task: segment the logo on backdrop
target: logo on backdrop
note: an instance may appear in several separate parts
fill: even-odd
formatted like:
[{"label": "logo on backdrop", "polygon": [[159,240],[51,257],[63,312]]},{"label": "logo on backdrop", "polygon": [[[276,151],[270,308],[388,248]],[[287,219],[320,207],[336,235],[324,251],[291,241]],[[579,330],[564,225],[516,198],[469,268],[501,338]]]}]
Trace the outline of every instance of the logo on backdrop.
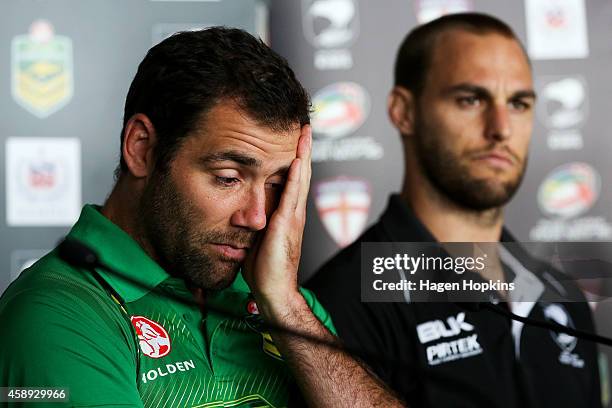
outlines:
[{"label": "logo on backdrop", "polygon": [[589,53],[585,0],[530,0],[525,2],[527,33],[527,42],[529,54],[532,59],[556,59],[587,58]]},{"label": "logo on backdrop", "polygon": [[352,82],[339,82],[330,85],[318,91],[313,98],[313,104],[314,112],[312,116],[312,123],[313,133],[317,136],[336,138],[343,137],[357,130],[365,121],[370,109],[370,99],[366,90],[359,84]]},{"label": "logo on backdrop", "polygon": [[158,323],[143,316],[132,316],[130,320],[136,331],[139,341],[140,348],[144,355],[153,358],[160,358],[169,354],[171,349],[170,338],[165,328]]},{"label": "logo on backdrop", "polygon": [[73,84],[72,41],[68,37],[55,35],[52,25],[48,21],[42,20],[36,20],[30,27],[29,34],[16,36],[12,39],[11,52],[12,82],[11,90],[14,100],[21,106],[34,115],[42,119],[58,111],[70,101],[73,95]]},{"label": "logo on backdrop", "polygon": [[416,10],[417,20],[419,24],[423,24],[448,14],[464,12],[468,12],[474,10],[472,0],[416,0],[415,4]]},{"label": "logo on backdrop", "polygon": [[81,183],[80,140],[76,138],[9,137],[6,142],[6,165],[7,185],[6,204],[8,226],[55,226],[70,225],[76,221],[80,212],[81,202]]},{"label": "logo on backdrop", "polygon": [[346,137],[359,129],[365,121],[369,113],[370,107],[370,97],[366,90],[359,84],[352,82],[338,82],[327,86],[315,93],[313,99],[314,112],[312,116],[312,123],[314,139],[312,157],[312,162],[360,160],[376,160],[381,159],[384,153],[382,145],[371,137],[356,136]]},{"label": "logo on backdrop", "polygon": [[356,0],[302,0],[303,29],[305,37],[316,49],[314,53],[314,67],[320,70],[331,70],[350,69],[353,65],[353,59],[352,54],[348,48],[354,41],[358,34],[359,26],[358,6]]},{"label": "logo on backdrop", "polygon": [[303,27],[305,36],[310,43],[315,47],[320,48],[334,48],[348,46],[357,37],[359,26],[358,11],[356,1],[352,0],[303,0]]},{"label": "logo on backdrop", "polygon": [[552,219],[540,219],[537,224],[530,232],[530,239],[537,241],[551,241],[608,240],[612,238],[612,227],[603,216],[584,216],[597,201],[601,190],[601,179],[599,173],[589,164],[581,162],[574,162],[562,165],[551,171],[539,187],[537,198],[541,211]]},{"label": "logo on backdrop", "polygon": [[588,114],[588,90],[584,78],[577,76],[565,76],[563,77],[543,77],[538,80],[539,107],[537,111],[541,120],[550,130],[547,141],[550,150],[581,150],[584,144],[580,127],[584,124]]},{"label": "logo on backdrop", "polygon": [[551,78],[544,79],[541,88],[540,95],[542,108],[540,112],[543,117],[543,121],[549,128],[558,129],[570,129],[582,125],[586,119],[587,113],[587,91],[586,84],[582,78],[571,76],[573,77]]},{"label": "logo on backdrop", "polygon": [[538,192],[538,200],[541,210],[549,215],[569,218],[578,216],[589,210],[597,200],[600,190],[601,183],[599,174],[589,165],[585,163],[575,162],[558,167],[549,174],[541,185]]},{"label": "logo on backdrop", "polygon": [[[576,354],[572,352],[575,348],[578,342],[576,338],[567,334],[550,331],[551,336],[555,342],[561,349],[561,353],[559,357],[559,362],[563,364],[572,366],[578,368],[584,368],[584,360],[582,359]],[[550,304],[545,307],[543,311],[545,318],[550,321],[566,327],[575,328],[574,324],[567,310],[560,304]]]},{"label": "logo on backdrop", "polygon": [[318,182],[315,187],[315,204],[320,218],[327,231],[339,247],[345,247],[354,241],[363,231],[366,226],[371,202],[371,192],[369,183],[363,179],[340,176]]},{"label": "logo on backdrop", "polygon": [[60,158],[47,156],[41,148],[40,154],[23,159],[17,166],[17,184],[24,197],[33,202],[50,201],[58,199],[67,190],[69,177],[67,167],[67,163]]}]

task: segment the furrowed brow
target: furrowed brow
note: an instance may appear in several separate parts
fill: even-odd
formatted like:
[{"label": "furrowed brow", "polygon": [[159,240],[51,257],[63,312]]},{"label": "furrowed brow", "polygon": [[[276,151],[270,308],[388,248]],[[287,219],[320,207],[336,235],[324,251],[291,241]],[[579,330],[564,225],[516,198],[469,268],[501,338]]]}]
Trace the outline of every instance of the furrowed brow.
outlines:
[{"label": "furrowed brow", "polygon": [[449,94],[459,93],[461,92],[466,93],[470,93],[482,96],[490,95],[490,92],[484,87],[468,83],[462,83],[450,87],[446,89],[444,93]]},{"label": "furrowed brow", "polygon": [[246,167],[261,167],[262,163],[261,161],[238,151],[224,151],[210,154],[201,158],[200,160],[204,165],[211,164],[226,161],[231,161]]}]

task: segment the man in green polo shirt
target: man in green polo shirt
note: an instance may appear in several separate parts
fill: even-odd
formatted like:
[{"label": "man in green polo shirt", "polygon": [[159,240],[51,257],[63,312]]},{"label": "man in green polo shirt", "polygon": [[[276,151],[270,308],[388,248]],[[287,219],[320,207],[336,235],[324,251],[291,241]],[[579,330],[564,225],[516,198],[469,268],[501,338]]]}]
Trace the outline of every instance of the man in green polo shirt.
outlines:
[{"label": "man in green polo shirt", "polygon": [[175,35],[152,48],[140,65],[127,96],[121,142],[121,158],[116,185],[103,207],[85,206],[69,237],[97,253],[98,265],[86,268],[55,250],[23,273],[0,298],[0,384],[3,400],[16,403],[23,387],[53,388],[65,391],[68,406],[184,407],[285,406],[303,402],[313,406],[396,406],[400,404],[360,363],[330,344],[336,343],[330,318],[310,293],[297,287],[297,274],[309,181],[311,140],[308,96],[285,61],[261,42],[241,30],[218,27]]}]

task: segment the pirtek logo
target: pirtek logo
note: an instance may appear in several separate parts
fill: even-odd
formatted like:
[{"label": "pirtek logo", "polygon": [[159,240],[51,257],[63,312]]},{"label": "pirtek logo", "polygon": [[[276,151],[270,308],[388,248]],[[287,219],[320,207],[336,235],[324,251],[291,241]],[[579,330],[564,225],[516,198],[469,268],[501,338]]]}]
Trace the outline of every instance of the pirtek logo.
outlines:
[{"label": "pirtek logo", "polygon": [[465,312],[460,312],[456,317],[451,316],[446,319],[446,324],[441,320],[434,320],[419,324],[417,327],[417,334],[422,345],[442,338],[446,338],[455,336],[459,334],[463,331],[473,331],[474,327],[465,321]]}]

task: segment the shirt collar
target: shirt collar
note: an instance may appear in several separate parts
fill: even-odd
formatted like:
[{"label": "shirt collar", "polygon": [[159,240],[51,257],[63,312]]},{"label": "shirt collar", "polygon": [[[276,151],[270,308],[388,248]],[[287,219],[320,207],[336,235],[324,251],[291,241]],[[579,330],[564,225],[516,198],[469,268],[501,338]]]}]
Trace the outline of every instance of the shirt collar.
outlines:
[{"label": "shirt collar", "polygon": [[88,204],[84,206],[78,220],[69,233],[69,237],[77,240],[86,245],[96,252],[102,264],[106,266],[109,270],[98,267],[97,271],[126,302],[132,302],[140,298],[171,276],[153,260],[132,237],[99,212],[100,207]]},{"label": "shirt collar", "polygon": [[231,285],[228,289],[232,291],[244,293],[251,293],[250,289],[247,284],[242,275],[242,271],[240,271]]},{"label": "shirt collar", "polygon": [[395,242],[435,242],[436,240],[426,227],[420,221],[409,206],[404,202],[399,194],[394,194],[390,196],[387,207],[381,216],[380,222],[384,230],[390,241]]},{"label": "shirt collar", "polygon": [[[417,217],[409,205],[404,202],[399,194],[391,194],[387,207],[381,216],[380,221],[384,230],[390,241],[397,242],[436,242],[435,238],[427,228]],[[515,242],[516,240],[504,226],[499,240],[503,242]]]}]

